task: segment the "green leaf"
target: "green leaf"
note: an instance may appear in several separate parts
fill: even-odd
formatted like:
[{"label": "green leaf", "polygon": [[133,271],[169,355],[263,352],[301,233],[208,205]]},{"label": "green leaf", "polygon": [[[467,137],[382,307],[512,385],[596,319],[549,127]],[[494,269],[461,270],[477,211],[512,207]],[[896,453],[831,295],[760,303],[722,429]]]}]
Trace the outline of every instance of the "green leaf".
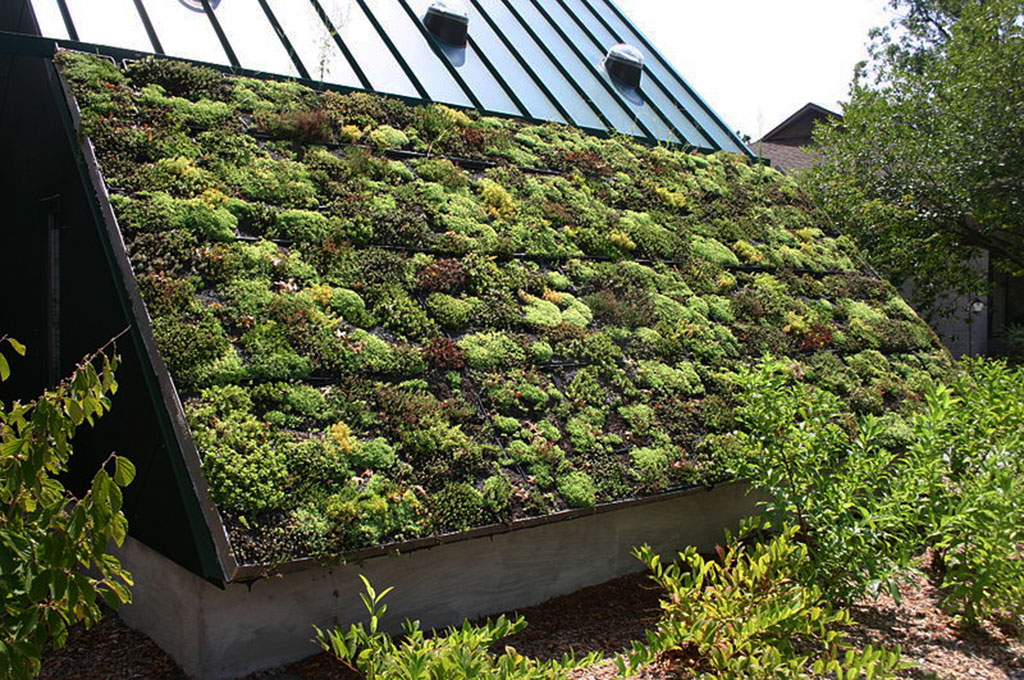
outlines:
[{"label": "green leaf", "polygon": [[134,480],[136,473],[136,469],[133,463],[122,455],[115,458],[115,466],[114,479],[117,484],[122,487],[126,487]]},{"label": "green leaf", "polygon": [[8,338],[7,340],[16,353],[17,353],[21,356],[25,356],[26,352],[26,347],[22,344],[16,340],[12,338]]},{"label": "green leaf", "polygon": [[1,352],[0,355],[0,382],[6,381],[10,376],[10,369],[7,360]]}]

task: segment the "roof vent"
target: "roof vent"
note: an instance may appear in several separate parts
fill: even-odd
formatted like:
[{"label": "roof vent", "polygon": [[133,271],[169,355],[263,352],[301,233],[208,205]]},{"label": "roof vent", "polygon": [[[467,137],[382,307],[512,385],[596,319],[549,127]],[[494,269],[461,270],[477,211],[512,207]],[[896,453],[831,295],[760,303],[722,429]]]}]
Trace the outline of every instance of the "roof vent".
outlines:
[{"label": "roof vent", "polygon": [[424,24],[429,31],[442,42],[455,46],[463,46],[467,45],[468,23],[468,12],[460,0],[436,0],[429,7],[423,20]]},{"label": "roof vent", "polygon": [[609,49],[604,61],[605,69],[612,78],[624,85],[635,88],[639,88],[643,69],[644,58],[641,52],[634,46],[624,43],[615,45]]},{"label": "roof vent", "polygon": [[[202,0],[179,0],[180,3],[189,9],[198,12],[205,12],[205,9]],[[221,1],[222,0],[208,0],[211,10],[216,10]]]}]

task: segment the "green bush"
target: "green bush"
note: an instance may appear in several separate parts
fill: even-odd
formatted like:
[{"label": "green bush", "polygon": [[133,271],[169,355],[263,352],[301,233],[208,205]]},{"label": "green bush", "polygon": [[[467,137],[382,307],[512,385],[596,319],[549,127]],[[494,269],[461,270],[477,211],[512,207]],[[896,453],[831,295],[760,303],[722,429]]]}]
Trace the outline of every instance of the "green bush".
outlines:
[{"label": "green bush", "polygon": [[557,483],[559,492],[571,507],[590,507],[596,504],[596,488],[593,478],[587,473],[580,471],[574,471],[559,477]]},{"label": "green bush", "polygon": [[[76,430],[106,415],[118,386],[114,375],[120,361],[100,351],[77,366],[71,376],[33,401],[0,406],[0,552],[0,596],[3,600],[3,613],[0,617],[0,678],[32,678],[40,672],[40,657],[47,643],[58,649],[66,643],[70,625],[80,621],[88,627],[101,620],[100,597],[111,607],[130,601],[131,576],[108,551],[111,545],[122,546],[129,525],[122,510],[122,489],[134,479],[135,467],[128,459],[111,454],[102,464],[87,491],[76,498],[58,479],[68,470]],[[8,337],[0,335],[0,346],[6,345],[23,357],[26,348]],[[10,378],[10,364],[0,351],[0,383]]]},{"label": "green bush", "polygon": [[[798,529],[792,526],[770,540],[748,546],[742,541],[727,541],[727,548],[719,548],[717,559],[704,559],[693,546],[678,555],[680,562],[666,565],[647,545],[634,552],[651,569],[651,578],[666,592],[657,629],[648,633],[645,643],[634,643],[632,650],[617,658],[616,663],[621,674],[634,674],[642,667],[663,655],[685,659],[691,676],[709,680],[717,678],[760,680],[767,678],[843,678],[868,680],[894,677],[901,667],[899,647],[891,651],[867,646],[857,651],[841,629],[852,624],[848,611],[833,608],[817,586],[804,584],[803,572],[813,567],[807,546],[794,539]],[[770,528],[754,524],[746,527],[740,539],[750,538],[750,530]]]},{"label": "green bush", "polygon": [[949,482],[940,486],[930,508],[931,532],[928,543],[936,549],[944,571],[945,605],[972,625],[982,618],[1006,618],[1017,621],[1024,613],[1024,562],[1019,554],[1024,538],[1024,366],[1011,369],[1003,362],[978,360],[966,362],[949,389],[940,388],[928,393],[927,407],[912,424],[919,438],[915,445],[939,466],[938,474]]},{"label": "green bush", "polygon": [[776,524],[794,523],[808,548],[809,572],[829,598],[846,603],[883,587],[898,598],[897,579],[921,548],[923,524],[918,511],[930,496],[934,473],[925,457],[892,452],[879,446],[881,431],[879,420],[869,415],[861,419],[859,430],[854,436],[840,424],[841,402],[832,394],[794,381],[785,371],[784,363],[767,362],[752,370],[741,369],[738,380],[741,390],[736,416],[743,427],[736,437],[745,450],[744,460],[734,472],[769,497],[761,505]]},{"label": "green bush", "polygon": [[521,365],[525,360],[527,352],[514,336],[503,332],[491,332],[468,335],[459,342],[459,347],[465,354],[467,362],[471,368],[485,370]]},{"label": "green bush", "polygon": [[523,656],[507,645],[499,655],[490,651],[500,640],[523,630],[527,624],[523,616],[510,621],[504,616],[481,625],[465,624],[426,636],[416,621],[405,621],[401,640],[397,643],[381,629],[382,619],[388,608],[382,601],[392,588],[377,593],[365,578],[361,576],[367,592],[359,594],[368,613],[368,624],[352,624],[346,632],[340,628],[324,631],[314,626],[318,644],[345,665],[356,670],[367,680],[471,680],[490,677],[495,680],[568,680],[570,671],[595,663],[596,653],[578,660],[568,656],[559,661],[542,662]]}]

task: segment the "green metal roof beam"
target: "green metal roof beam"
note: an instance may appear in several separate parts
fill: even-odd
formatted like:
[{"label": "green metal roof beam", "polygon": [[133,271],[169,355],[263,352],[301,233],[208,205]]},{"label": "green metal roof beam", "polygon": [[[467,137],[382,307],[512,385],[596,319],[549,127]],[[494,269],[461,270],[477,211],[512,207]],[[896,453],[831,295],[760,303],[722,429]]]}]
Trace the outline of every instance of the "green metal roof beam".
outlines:
[{"label": "green metal roof beam", "polygon": [[[730,130],[711,108],[690,86],[671,65],[668,61],[633,24],[615,4],[612,0],[603,0],[613,13],[627,26],[633,31],[649,52],[659,60],[670,74],[712,119],[719,122],[723,131],[733,141],[749,156],[753,156],[753,154],[736,134]],[[587,4],[592,8],[591,0],[581,0]],[[677,100],[681,109],[685,110],[684,106]]]},{"label": "green metal roof beam", "polygon": [[364,0],[355,0],[371,24],[374,28],[418,93],[424,100],[433,102],[433,100],[408,63],[401,54],[397,47],[388,35],[374,14],[366,4]]},{"label": "green metal roof beam", "polygon": [[301,77],[306,79],[310,79],[310,75],[298,55],[291,42],[284,31],[272,10],[265,0],[258,0],[258,1],[273,29],[279,38]]},{"label": "green metal roof beam", "polygon": [[[638,88],[639,93],[645,102],[662,120],[674,133],[681,143],[691,143],[686,136],[648,95],[642,88]],[[563,0],[556,0],[564,12],[573,19],[575,23],[594,45],[601,50],[607,49],[594,34],[590,29]],[[700,126],[684,109],[680,109],[683,114],[709,143],[715,146],[715,143]]]}]

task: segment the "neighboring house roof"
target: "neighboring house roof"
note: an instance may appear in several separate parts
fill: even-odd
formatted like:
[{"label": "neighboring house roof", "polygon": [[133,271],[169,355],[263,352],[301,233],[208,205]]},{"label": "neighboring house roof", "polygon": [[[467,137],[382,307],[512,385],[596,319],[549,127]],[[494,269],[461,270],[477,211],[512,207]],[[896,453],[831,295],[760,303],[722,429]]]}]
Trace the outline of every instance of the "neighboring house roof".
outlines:
[{"label": "neighboring house roof", "polygon": [[761,141],[769,142],[786,145],[804,145],[811,142],[813,127],[821,121],[831,119],[841,119],[842,115],[812,103],[808,103],[762,137]]},{"label": "neighboring house roof", "polygon": [[[41,35],[80,43],[167,55],[223,66],[294,77],[315,82],[531,119],[567,122],[588,130],[623,133],[656,142],[675,143],[706,150],[725,150],[748,154],[745,145],[610,0],[469,0],[465,8],[469,35],[465,46],[451,46],[434,37],[422,22],[431,0],[107,0],[99,12],[94,0],[30,0]],[[608,76],[602,62],[610,48],[620,42],[633,45],[644,59],[641,87],[627,87]],[[456,14],[458,3],[447,3]]]},{"label": "neighboring house roof", "polygon": [[818,154],[805,148],[813,143],[812,134],[815,125],[828,120],[842,120],[841,115],[813,103],[808,103],[790,116],[751,146],[754,153],[760,157],[769,159],[773,167],[787,172],[806,169],[818,163],[821,158]]},{"label": "neighboring house roof", "polygon": [[772,167],[787,172],[797,171],[807,169],[817,164],[821,158],[819,154],[802,146],[796,146],[759,141],[751,145],[752,151],[759,157],[769,159]]},{"label": "neighboring house roof", "polygon": [[176,443],[165,450],[188,470],[227,581],[258,577],[272,564],[363,549],[379,554],[570,517],[722,480],[735,453],[735,370],[771,354],[789,376],[831,391],[847,412],[883,412],[917,391],[926,374],[949,365],[932,332],[888,284],[869,273],[851,241],[817,228],[825,223],[788,178],[736,154],[694,155],[621,137],[601,138],[567,126],[471,115],[440,105],[417,106],[362,93],[317,92],[291,82],[234,77],[168,60],[142,60],[125,66],[65,51],[57,59],[81,109],[79,140],[105,238],[153,371]]}]

